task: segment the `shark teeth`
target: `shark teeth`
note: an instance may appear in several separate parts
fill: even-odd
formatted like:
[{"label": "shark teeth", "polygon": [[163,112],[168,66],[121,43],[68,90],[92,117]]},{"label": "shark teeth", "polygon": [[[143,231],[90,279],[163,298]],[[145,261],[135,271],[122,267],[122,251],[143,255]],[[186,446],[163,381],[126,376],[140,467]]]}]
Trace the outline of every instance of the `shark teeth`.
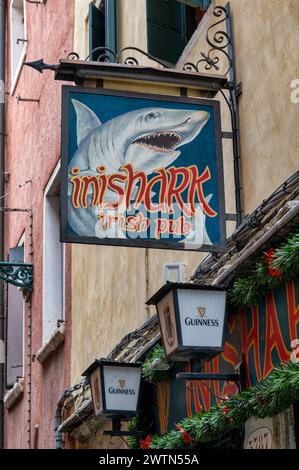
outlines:
[{"label": "shark teeth", "polygon": [[141,137],[141,138],[135,140],[132,144],[138,144],[146,146],[152,149],[152,150],[164,153],[172,152],[180,143],[182,139],[181,139],[180,135],[175,132],[169,131],[164,131],[162,132],[149,134]]}]

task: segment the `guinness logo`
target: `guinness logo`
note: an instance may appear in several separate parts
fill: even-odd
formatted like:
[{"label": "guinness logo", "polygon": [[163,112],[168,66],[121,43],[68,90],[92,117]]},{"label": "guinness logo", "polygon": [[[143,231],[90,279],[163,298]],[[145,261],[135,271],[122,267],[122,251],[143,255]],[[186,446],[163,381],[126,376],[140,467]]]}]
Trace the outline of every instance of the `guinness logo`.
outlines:
[{"label": "guinness logo", "polygon": [[197,307],[198,313],[202,319],[205,315],[206,311],[206,309],[204,307]]},{"label": "guinness logo", "polygon": [[118,380],[120,388],[124,388],[125,384],[125,380],[123,379],[119,379],[119,382]]}]

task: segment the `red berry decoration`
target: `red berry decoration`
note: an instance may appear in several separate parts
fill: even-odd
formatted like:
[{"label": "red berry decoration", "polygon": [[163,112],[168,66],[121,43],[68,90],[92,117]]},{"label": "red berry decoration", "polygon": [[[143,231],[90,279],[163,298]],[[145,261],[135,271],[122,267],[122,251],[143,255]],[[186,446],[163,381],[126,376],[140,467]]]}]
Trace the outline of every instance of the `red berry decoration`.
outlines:
[{"label": "red berry decoration", "polygon": [[232,423],[234,422],[234,419],[231,417],[227,416],[227,414],[231,411],[228,406],[224,406],[221,408],[221,412],[224,416],[224,418],[227,422]]},{"label": "red berry decoration", "polygon": [[222,414],[225,415],[231,410],[227,407],[229,406],[223,406],[221,409]]},{"label": "red berry decoration", "polygon": [[141,441],[141,448],[144,449],[148,449],[150,447],[151,441],[151,436],[149,435],[147,435],[146,439],[142,440]]}]

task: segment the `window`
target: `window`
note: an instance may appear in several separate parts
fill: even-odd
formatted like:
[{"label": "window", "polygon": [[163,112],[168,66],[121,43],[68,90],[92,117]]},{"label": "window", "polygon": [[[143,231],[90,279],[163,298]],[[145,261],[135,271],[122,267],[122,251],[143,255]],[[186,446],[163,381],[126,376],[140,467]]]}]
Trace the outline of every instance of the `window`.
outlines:
[{"label": "window", "polygon": [[[89,4],[89,15],[88,19],[89,29],[89,53],[98,47],[106,47],[115,52],[117,48],[116,43],[116,0],[102,0],[98,7],[92,3]],[[96,51],[91,55],[90,60],[96,61],[105,51]]]},{"label": "window", "polygon": [[11,93],[13,93],[15,87],[20,73],[25,56],[26,52],[26,20],[25,15],[24,0],[12,0],[11,5],[10,13],[11,29]]},{"label": "window", "polygon": [[163,265],[163,279],[164,283],[169,282],[186,282],[186,265],[185,265],[181,263],[167,263]]},{"label": "window", "polygon": [[57,321],[64,319],[64,305],[63,301],[64,295],[64,252],[63,245],[60,241],[59,228],[60,228],[59,207],[60,181],[60,162],[53,173],[45,190],[44,197],[43,245],[43,344],[47,341],[57,327]]},{"label": "window", "polygon": [[[187,44],[202,18],[211,0],[202,0],[201,3],[193,1],[175,0],[147,0],[147,32],[148,50],[149,54],[170,64],[175,64],[178,60]],[[192,5],[200,3],[200,7],[196,8],[188,5],[188,3]]]},{"label": "window", "polygon": [[[7,347],[6,356],[7,354],[6,365],[6,387],[8,388],[12,387],[17,380],[18,377],[22,377],[24,373],[23,367],[24,361],[24,343],[23,339],[24,329],[24,304],[22,292],[19,288],[11,284],[7,284],[7,327],[6,333],[7,339],[6,343]],[[9,249],[8,261],[16,263],[24,262],[24,245],[21,241],[20,246]]]}]

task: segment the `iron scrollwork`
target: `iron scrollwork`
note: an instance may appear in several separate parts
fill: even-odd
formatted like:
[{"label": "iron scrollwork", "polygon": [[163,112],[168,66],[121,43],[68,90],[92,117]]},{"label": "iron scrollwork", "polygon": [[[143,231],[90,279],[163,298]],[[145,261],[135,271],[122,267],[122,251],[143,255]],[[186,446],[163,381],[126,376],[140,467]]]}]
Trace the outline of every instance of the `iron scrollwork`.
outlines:
[{"label": "iron scrollwork", "polygon": [[201,65],[205,65],[204,69],[208,71],[213,68],[218,71],[220,59],[219,55],[214,53],[220,53],[224,55],[228,62],[228,67],[225,74],[229,72],[233,65],[233,61],[231,56],[226,50],[231,43],[231,39],[227,32],[221,29],[214,32],[216,26],[227,22],[230,17],[229,12],[223,6],[216,6],[213,11],[214,16],[220,19],[209,27],[206,34],[206,40],[210,48],[207,53],[201,52],[200,54],[202,58],[198,60],[196,64],[189,62],[185,63],[182,70],[200,72]]},{"label": "iron scrollwork", "polygon": [[73,51],[69,53],[67,57],[67,60],[80,60],[79,54]]},{"label": "iron scrollwork", "polygon": [[[125,57],[121,57],[124,53],[129,51],[136,52],[142,55],[158,64],[164,68],[169,68],[170,65],[158,59],[146,52],[136,47],[126,47],[120,50],[116,53],[111,49],[104,47],[100,46],[92,50],[84,60],[84,61],[88,61],[96,51],[99,55],[96,60],[96,62],[101,62],[122,64],[134,66],[140,66],[138,59],[132,55]],[[24,62],[24,65],[31,67],[41,73],[45,70],[51,70],[55,72],[59,69],[59,64],[46,64],[43,59],[31,62]],[[67,55],[66,60],[80,60],[79,53],[72,51]]]},{"label": "iron scrollwork", "polygon": [[169,68],[169,65],[146,52],[139,48],[131,46],[129,47],[125,47],[120,50],[116,53],[112,50],[106,47],[100,47],[96,48],[92,50],[84,60],[86,61],[90,59],[95,52],[102,52],[95,61],[99,62],[103,62],[120,63],[127,65],[139,66],[140,65],[136,57],[130,55],[121,59],[121,56],[126,52],[131,51],[136,52],[164,67],[165,68]]},{"label": "iron scrollwork", "polygon": [[33,289],[33,265],[29,263],[28,264],[24,263],[20,263],[0,262],[0,278],[6,282],[25,290],[31,292]]}]

